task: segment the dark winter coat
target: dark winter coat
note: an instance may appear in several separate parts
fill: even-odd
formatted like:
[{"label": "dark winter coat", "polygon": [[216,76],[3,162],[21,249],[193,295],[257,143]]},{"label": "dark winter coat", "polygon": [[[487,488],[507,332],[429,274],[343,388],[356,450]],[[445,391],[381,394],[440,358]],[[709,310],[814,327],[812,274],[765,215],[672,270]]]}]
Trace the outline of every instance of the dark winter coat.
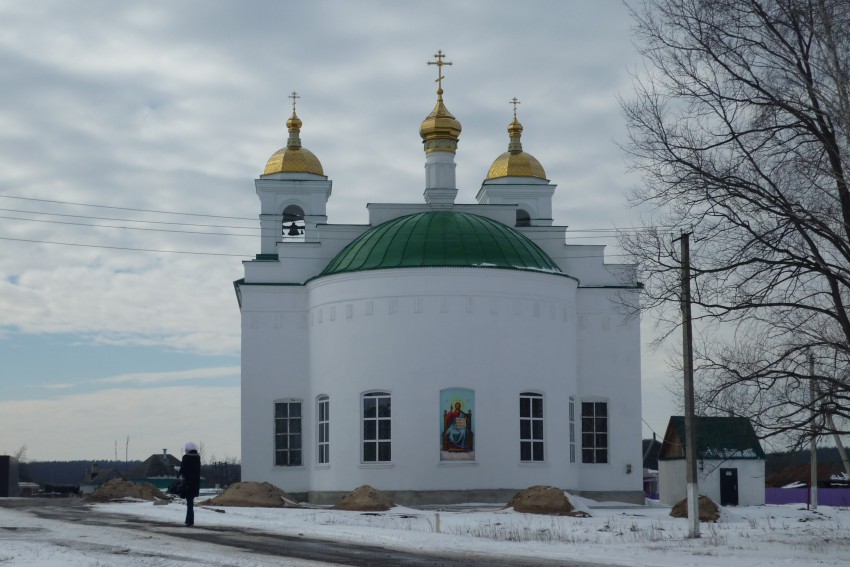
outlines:
[{"label": "dark winter coat", "polygon": [[183,477],[186,488],[185,497],[197,497],[199,494],[201,470],[201,461],[200,456],[196,450],[191,450],[184,454],[181,461],[181,465],[177,475],[179,477]]}]

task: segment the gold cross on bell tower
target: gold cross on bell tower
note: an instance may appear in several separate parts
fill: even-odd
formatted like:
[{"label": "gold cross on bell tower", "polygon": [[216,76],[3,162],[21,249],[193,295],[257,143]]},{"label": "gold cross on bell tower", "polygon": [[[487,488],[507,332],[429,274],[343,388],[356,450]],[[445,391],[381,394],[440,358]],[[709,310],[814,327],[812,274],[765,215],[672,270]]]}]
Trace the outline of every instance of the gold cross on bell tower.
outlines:
[{"label": "gold cross on bell tower", "polygon": [[445,78],[442,74],[442,66],[447,65],[452,65],[452,63],[447,61],[443,61],[443,58],[447,56],[440,50],[433,56],[438,60],[436,61],[429,61],[427,65],[437,65],[438,69],[438,77],[435,82],[438,82],[438,94],[442,94],[442,90],[441,81]]},{"label": "gold cross on bell tower", "polygon": [[296,100],[300,98],[296,91],[294,91],[287,97],[291,99],[292,99],[292,107],[293,113],[295,113],[296,101]]},{"label": "gold cross on bell tower", "polygon": [[514,119],[518,118],[517,117],[517,105],[521,104],[521,100],[520,102],[516,97],[512,97],[514,98],[508,103],[513,105],[513,109]]}]

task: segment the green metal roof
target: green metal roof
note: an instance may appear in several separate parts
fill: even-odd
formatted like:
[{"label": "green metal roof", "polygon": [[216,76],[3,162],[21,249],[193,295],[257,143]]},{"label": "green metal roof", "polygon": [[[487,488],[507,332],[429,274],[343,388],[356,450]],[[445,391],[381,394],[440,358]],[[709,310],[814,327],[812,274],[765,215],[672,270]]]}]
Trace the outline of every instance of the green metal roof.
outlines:
[{"label": "green metal roof", "polygon": [[[694,416],[697,459],[765,459],[765,454],[749,419],[741,417]],[[659,460],[676,460],[685,458],[685,418],[681,416],[671,416],[659,455]]]},{"label": "green metal roof", "polygon": [[321,275],[368,270],[414,267],[477,267],[540,271],[563,275],[556,263],[535,243],[514,229],[494,220],[473,214],[450,211],[431,211],[397,218],[372,228],[353,241],[330,262]]}]

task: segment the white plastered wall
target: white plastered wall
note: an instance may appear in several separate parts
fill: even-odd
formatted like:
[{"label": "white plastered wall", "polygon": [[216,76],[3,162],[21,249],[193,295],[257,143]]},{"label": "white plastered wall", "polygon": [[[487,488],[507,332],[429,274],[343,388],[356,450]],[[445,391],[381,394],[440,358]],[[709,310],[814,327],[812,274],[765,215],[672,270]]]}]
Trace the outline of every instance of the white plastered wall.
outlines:
[{"label": "white plastered wall", "polygon": [[242,285],[242,352],[241,405],[242,425],[241,429],[242,467],[243,479],[266,481],[282,487],[286,484],[303,485],[308,481],[309,469],[304,466],[285,469],[274,466],[274,401],[284,399],[302,399],[306,404],[310,401],[307,320],[308,293],[305,286]]},{"label": "white plastered wall", "polygon": [[[608,402],[609,462],[605,464],[580,463],[577,489],[586,492],[642,491],[640,348],[638,318],[628,316],[618,303],[622,301],[637,302],[637,290],[600,288],[579,288],[577,292],[578,381],[577,420],[580,424],[581,402]],[[580,437],[577,461],[581,461]]]},{"label": "white plastered wall", "polygon": [[[506,270],[474,269],[409,269],[375,271],[326,277],[311,282],[310,343],[313,396],[330,395],[331,413],[331,466],[316,468],[310,490],[349,490],[366,483],[384,490],[442,490],[523,488],[535,484],[568,485],[574,483],[573,470],[568,464],[568,446],[558,446],[568,430],[566,401],[575,391],[574,281],[565,277]],[[454,387],[474,389],[476,462],[467,463],[439,461],[439,390]],[[391,465],[360,463],[360,398],[364,392],[379,390],[392,393],[393,461]],[[519,392],[528,390],[543,393],[547,428],[546,462],[531,464],[519,463]],[[315,445],[313,426],[304,444]]]},{"label": "white plastered wall", "polygon": [[[577,290],[575,280],[557,275],[478,268],[426,268],[372,271],[328,276],[311,281],[307,286],[243,285],[243,474],[245,479],[268,481],[288,491],[346,491],[367,483],[385,490],[519,489],[536,484],[549,484],[577,491],[641,491],[639,347],[634,323],[620,319],[610,298],[611,290]],[[470,464],[439,461],[439,391],[457,386],[475,391],[476,460]],[[363,464],[360,455],[361,394],[380,389],[393,395],[393,460],[391,464]],[[274,467],[273,402],[282,398],[303,401],[304,463],[302,467]],[[609,401],[611,462],[607,465],[581,465],[580,401],[602,399]],[[519,395],[523,390],[544,394],[545,462],[521,463],[519,456]],[[316,464],[316,398],[322,394],[330,397],[331,429],[330,465]],[[576,463],[569,463],[568,397],[576,397]]]}]

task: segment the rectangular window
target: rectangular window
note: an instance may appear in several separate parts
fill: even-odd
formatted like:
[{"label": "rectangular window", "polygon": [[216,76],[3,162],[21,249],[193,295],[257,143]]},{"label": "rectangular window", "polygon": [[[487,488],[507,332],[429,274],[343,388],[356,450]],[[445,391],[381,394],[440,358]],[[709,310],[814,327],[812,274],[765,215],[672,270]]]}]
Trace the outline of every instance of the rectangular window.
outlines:
[{"label": "rectangular window", "polygon": [[329,397],[323,396],[318,399],[318,410],[317,414],[318,418],[318,444],[317,449],[318,459],[318,463],[323,464],[329,463]]},{"label": "rectangular window", "polygon": [[574,463],[576,462],[576,458],[575,415],[575,398],[571,396],[569,400],[569,462]]},{"label": "rectangular window", "polygon": [[582,463],[608,464],[608,419],[607,402],[582,402],[581,409]]},{"label": "rectangular window", "polygon": [[544,460],[543,421],[543,395],[529,392],[522,392],[520,396],[520,456],[522,462],[536,462]]},{"label": "rectangular window", "polygon": [[302,466],[302,437],[301,402],[293,401],[275,402],[275,466]]},{"label": "rectangular window", "polygon": [[362,462],[388,462],[392,461],[391,448],[391,398],[389,393],[383,392],[363,394]]}]

